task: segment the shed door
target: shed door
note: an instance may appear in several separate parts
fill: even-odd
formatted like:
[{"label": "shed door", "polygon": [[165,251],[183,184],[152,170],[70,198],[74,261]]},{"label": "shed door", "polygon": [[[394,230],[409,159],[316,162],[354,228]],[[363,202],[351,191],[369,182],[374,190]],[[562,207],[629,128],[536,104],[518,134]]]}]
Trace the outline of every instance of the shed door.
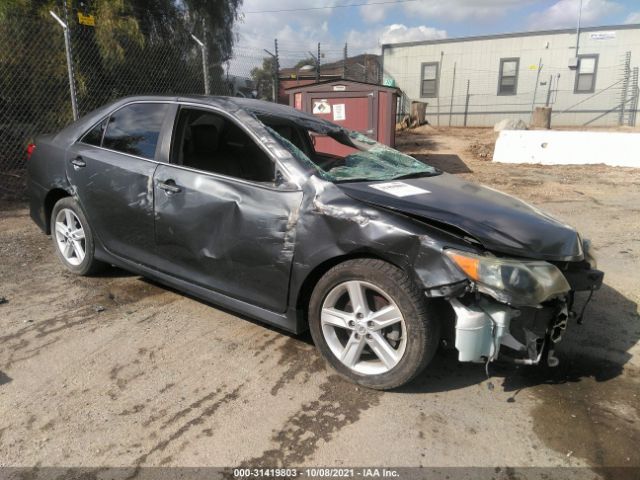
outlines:
[{"label": "shed door", "polygon": [[[344,93],[335,93],[313,93],[310,97],[310,110],[313,115],[345,127],[350,130],[357,131],[377,141],[377,129],[374,120],[374,93],[367,94],[362,92]],[[318,137],[315,146],[317,152],[345,155],[348,149],[328,137]],[[345,148],[345,152],[340,151]]]}]

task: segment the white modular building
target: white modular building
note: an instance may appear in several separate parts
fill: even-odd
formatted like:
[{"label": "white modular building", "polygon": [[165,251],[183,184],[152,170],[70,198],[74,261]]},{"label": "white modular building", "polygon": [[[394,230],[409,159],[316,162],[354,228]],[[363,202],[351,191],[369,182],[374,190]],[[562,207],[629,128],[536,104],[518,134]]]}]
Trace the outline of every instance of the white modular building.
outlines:
[{"label": "white modular building", "polygon": [[411,101],[427,102],[426,113],[429,124],[445,126],[490,126],[506,118],[530,121],[534,107],[546,105],[552,107],[552,126],[598,126],[635,125],[638,108],[638,66],[640,62],[640,24],[528,32],[433,40],[382,45],[383,79],[385,84],[399,87],[403,93],[398,109],[399,115],[409,113]]}]

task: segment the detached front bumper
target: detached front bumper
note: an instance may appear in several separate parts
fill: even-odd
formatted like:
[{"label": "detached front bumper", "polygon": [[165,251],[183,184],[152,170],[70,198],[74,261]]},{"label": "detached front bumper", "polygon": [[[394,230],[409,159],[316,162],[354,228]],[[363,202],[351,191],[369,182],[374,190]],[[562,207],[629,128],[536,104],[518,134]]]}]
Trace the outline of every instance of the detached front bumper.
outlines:
[{"label": "detached front bumper", "polygon": [[498,358],[510,360],[520,364],[535,365],[545,362],[550,366],[556,366],[558,362],[554,355],[555,346],[561,339],[567,327],[569,319],[578,317],[572,309],[575,291],[593,291],[600,288],[603,278],[603,272],[591,269],[585,269],[579,272],[573,272],[566,277],[572,288],[564,297],[557,298],[535,307],[520,307],[510,306],[499,302],[487,295],[476,292],[466,294],[458,298],[452,298],[448,300],[455,313],[455,346],[458,351],[459,362],[491,362]]}]

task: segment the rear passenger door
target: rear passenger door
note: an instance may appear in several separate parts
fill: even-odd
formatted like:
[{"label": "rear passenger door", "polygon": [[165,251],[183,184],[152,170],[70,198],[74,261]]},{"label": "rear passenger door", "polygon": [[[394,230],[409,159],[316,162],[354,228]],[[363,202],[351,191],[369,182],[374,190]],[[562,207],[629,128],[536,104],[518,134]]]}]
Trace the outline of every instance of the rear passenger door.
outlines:
[{"label": "rear passenger door", "polygon": [[119,256],[152,266],[156,258],[154,254],[153,186],[152,181],[157,164],[156,153],[163,128],[170,128],[166,122],[172,119],[169,113],[175,111],[175,105],[166,103],[142,102],[124,105],[90,130],[67,150],[67,175],[75,190],[91,226],[107,250]]},{"label": "rear passenger door", "polygon": [[156,248],[162,258],[157,262],[160,270],[198,285],[276,312],[284,312],[287,305],[287,295],[295,241],[294,235],[302,192],[296,187],[286,187],[276,184],[276,163],[251,135],[232,118],[221,112],[184,106],[178,114],[171,147],[171,165],[159,164],[154,176]]}]

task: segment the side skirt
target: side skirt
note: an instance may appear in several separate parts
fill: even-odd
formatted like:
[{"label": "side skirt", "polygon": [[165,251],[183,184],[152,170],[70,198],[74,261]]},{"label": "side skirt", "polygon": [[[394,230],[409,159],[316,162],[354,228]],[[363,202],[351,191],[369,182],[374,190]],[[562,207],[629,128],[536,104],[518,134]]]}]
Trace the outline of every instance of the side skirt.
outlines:
[{"label": "side skirt", "polygon": [[115,256],[102,248],[96,248],[96,258],[102,261],[151,279],[175,289],[193,296],[205,301],[247,316],[294,334],[302,333],[305,329],[300,328],[296,312],[290,309],[285,313],[277,313],[202,287],[145,266]]}]

